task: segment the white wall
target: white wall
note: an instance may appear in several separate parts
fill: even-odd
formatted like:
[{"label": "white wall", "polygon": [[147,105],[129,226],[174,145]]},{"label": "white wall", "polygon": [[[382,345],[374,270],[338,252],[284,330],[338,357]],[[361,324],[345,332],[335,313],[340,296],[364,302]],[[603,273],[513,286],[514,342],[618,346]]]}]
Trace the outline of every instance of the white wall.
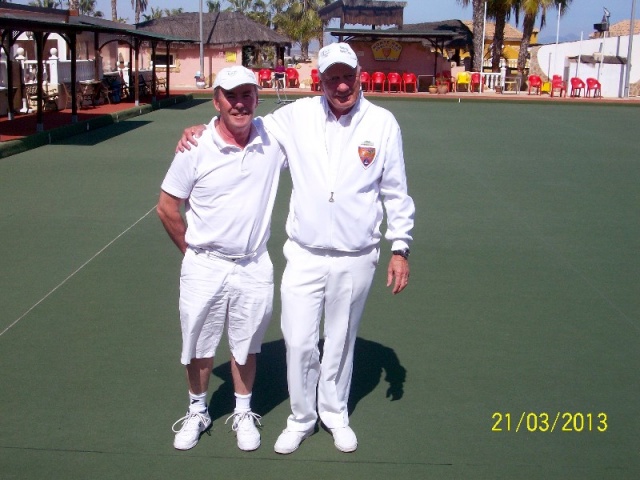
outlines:
[{"label": "white wall", "polygon": [[[555,74],[561,75],[566,80],[572,77],[577,76],[584,80],[588,77],[598,78],[602,85],[602,93],[604,97],[620,97],[624,95],[624,89],[626,70],[626,65],[616,64],[588,64],[582,63],[578,64],[576,60],[569,61],[569,57],[581,55],[591,55],[602,52],[606,55],[618,56],[626,59],[628,52],[629,36],[622,36],[603,39],[589,39],[573,42],[564,42],[557,45],[553,44],[542,46],[537,53],[537,61],[544,72],[550,77]],[[640,81],[640,35],[633,35],[632,58],[630,76],[630,85]]]}]

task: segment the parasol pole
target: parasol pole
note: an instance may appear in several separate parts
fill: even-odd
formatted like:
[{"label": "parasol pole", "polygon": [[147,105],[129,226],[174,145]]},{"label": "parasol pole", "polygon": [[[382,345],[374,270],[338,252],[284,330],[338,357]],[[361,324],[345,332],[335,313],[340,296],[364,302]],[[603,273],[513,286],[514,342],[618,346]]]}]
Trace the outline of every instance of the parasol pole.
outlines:
[{"label": "parasol pole", "polygon": [[[482,40],[481,62],[480,67],[480,78],[479,93],[482,93],[483,89],[483,73],[484,55],[485,43],[486,29],[487,7],[487,3],[485,0],[484,7],[483,25]],[[494,43],[495,41],[495,33],[494,35]]]},{"label": "parasol pole", "polygon": [[204,78],[204,57],[203,34],[203,1],[199,0],[199,32],[200,40],[199,51],[200,59],[199,57],[200,63],[200,72],[201,78]]},{"label": "parasol pole", "polygon": [[635,14],[636,0],[632,0],[632,5],[630,23],[629,36],[629,40],[627,58],[627,66],[625,74],[624,94],[624,98],[629,98],[630,82],[630,75],[632,64],[632,49],[633,39],[635,32]]},{"label": "parasol pole", "polygon": [[581,53],[583,37],[583,33],[581,30],[581,33],[579,45],[579,52],[576,69],[576,73],[575,76],[578,77],[579,77],[579,68],[581,60]]}]

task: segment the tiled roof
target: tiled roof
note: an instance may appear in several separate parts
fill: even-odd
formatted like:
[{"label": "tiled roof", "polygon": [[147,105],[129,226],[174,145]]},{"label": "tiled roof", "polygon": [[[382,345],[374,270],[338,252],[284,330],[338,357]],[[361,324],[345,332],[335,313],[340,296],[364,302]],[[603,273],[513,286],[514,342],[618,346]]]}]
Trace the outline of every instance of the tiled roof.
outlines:
[{"label": "tiled roof", "polygon": [[[505,24],[504,39],[506,41],[521,41],[523,34],[517,29],[509,24]],[[489,40],[494,39],[495,29],[495,23],[491,22],[486,22],[485,31],[485,38]],[[473,22],[469,20],[470,21],[462,21],[473,33]]]},{"label": "tiled roof", "polygon": [[[610,26],[609,32],[609,36],[620,36],[629,35],[630,27],[630,19],[626,19],[628,20],[623,20],[614,24]],[[634,22],[634,34],[640,34],[640,20],[636,19]]]}]

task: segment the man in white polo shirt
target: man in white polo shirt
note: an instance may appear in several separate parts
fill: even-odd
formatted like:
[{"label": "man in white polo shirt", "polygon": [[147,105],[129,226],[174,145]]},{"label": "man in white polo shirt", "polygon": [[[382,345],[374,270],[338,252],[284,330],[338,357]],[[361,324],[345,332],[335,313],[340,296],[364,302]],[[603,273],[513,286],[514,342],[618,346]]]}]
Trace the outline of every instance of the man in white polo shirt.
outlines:
[{"label": "man in white polo shirt", "polygon": [[[231,416],[239,448],[248,451],[257,449],[260,444],[260,435],[255,423],[261,417],[251,411],[250,403],[256,370],[256,361],[272,312],[273,288],[273,268],[266,246],[270,231],[270,221],[280,174],[285,158],[278,144],[269,140],[260,118],[252,118],[258,102],[258,84],[252,71],[240,66],[220,70],[214,82],[213,104],[220,115],[212,119],[198,146],[185,153],[177,153],[162,184],[157,212],[170,237],[184,255],[181,272],[179,308],[183,343],[181,361],[186,366],[190,404],[186,415],[174,424],[174,447],[182,451],[196,446],[201,434],[212,425],[206,402],[207,391],[215,354],[226,323],[231,353],[231,369],[237,406]],[[186,222],[180,214],[184,206]]]},{"label": "man in white polo shirt", "polygon": [[[318,66],[323,95],[299,100],[278,110],[264,118],[266,128],[281,145],[287,156],[293,186],[286,228],[288,239],[284,247],[287,263],[281,286],[282,310],[281,326],[287,350],[287,375],[291,408],[286,427],[273,447],[278,454],[289,454],[296,450],[304,439],[314,432],[318,417],[332,434],[336,448],[344,453],[357,450],[357,437],[349,425],[348,402],[353,366],[353,352],[360,321],[379,257],[380,228],[385,210],[387,218],[385,237],[391,244],[392,255],[387,271],[387,284],[395,295],[407,286],[409,278],[408,258],[414,214],[414,203],[408,195],[401,134],[397,121],[390,112],[371,103],[361,95],[360,72],[357,56],[347,43],[335,43],[322,48],[318,55]],[[198,144],[193,135],[203,130],[202,126],[186,128],[178,149],[189,149],[189,142]],[[324,312],[324,341],[322,359],[319,352],[320,324]]]}]

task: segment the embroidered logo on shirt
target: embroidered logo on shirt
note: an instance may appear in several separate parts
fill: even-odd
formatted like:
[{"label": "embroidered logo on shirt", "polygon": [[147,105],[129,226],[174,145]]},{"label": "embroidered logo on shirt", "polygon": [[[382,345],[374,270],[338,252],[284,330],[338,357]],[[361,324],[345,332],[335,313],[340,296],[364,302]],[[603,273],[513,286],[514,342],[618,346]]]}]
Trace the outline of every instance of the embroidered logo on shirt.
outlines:
[{"label": "embroidered logo on shirt", "polygon": [[366,141],[358,147],[358,153],[362,163],[365,168],[368,168],[374,161],[376,153],[376,150],[372,142]]}]

